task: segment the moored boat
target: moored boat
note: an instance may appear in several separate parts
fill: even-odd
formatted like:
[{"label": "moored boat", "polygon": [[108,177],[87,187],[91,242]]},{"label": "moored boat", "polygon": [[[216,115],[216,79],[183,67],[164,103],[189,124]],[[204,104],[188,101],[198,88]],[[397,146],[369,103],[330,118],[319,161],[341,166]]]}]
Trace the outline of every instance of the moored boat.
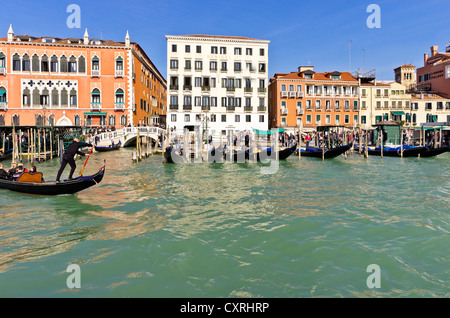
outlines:
[{"label": "moored boat", "polygon": [[[416,157],[421,156],[427,151],[427,147],[418,147],[403,145],[403,150],[401,146],[391,147],[383,147],[383,151],[381,151],[381,147],[367,147],[367,151],[368,155],[377,156],[382,156],[380,155],[391,157]],[[364,152],[365,148],[361,146],[361,151]],[[359,146],[355,146],[355,149],[359,150]]]},{"label": "moored boat", "polygon": [[300,149],[301,153],[300,152],[300,156],[313,157],[327,159],[338,157],[339,155],[343,154],[351,148],[352,144],[350,142],[350,144],[342,146],[331,148],[308,147],[304,149]]},{"label": "moored boat", "polygon": [[0,161],[6,160],[7,159],[11,157],[12,157],[12,149],[8,150],[4,152],[0,153]]},{"label": "moored boat", "polygon": [[112,145],[105,147],[107,146],[95,146],[95,150],[98,152],[105,152],[114,150],[118,150],[121,146],[121,142],[119,141],[120,142],[114,145]]}]

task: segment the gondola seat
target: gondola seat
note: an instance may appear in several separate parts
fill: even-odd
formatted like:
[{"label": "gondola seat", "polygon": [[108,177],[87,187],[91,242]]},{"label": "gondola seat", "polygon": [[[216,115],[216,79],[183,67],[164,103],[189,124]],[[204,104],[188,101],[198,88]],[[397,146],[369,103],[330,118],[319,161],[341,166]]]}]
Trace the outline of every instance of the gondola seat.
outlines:
[{"label": "gondola seat", "polygon": [[43,181],[43,174],[40,172],[35,172],[33,173],[29,172],[25,172],[18,178],[17,182],[36,182],[38,183]]}]

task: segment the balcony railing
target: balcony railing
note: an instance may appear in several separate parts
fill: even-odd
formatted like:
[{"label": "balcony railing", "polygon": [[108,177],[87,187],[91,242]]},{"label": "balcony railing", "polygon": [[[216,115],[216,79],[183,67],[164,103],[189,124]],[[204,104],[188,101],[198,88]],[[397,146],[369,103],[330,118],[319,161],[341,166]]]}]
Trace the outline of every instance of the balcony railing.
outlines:
[{"label": "balcony railing", "polygon": [[228,111],[235,111],[235,106],[227,106],[226,109]]},{"label": "balcony railing", "polygon": [[281,91],[281,98],[286,97],[288,97],[288,92],[286,91]]},{"label": "balcony railing", "polygon": [[6,112],[7,108],[7,102],[0,102],[0,110],[5,110]]},{"label": "balcony railing", "polygon": [[304,114],[304,110],[299,108],[297,108],[296,113],[298,115],[303,115]]},{"label": "balcony railing", "polygon": [[124,77],[124,70],[117,70],[116,68],[115,73],[115,77]]},{"label": "balcony railing", "polygon": [[101,110],[101,102],[91,102],[90,109],[93,111],[97,110]]},{"label": "balcony railing", "polygon": [[266,111],[266,107],[264,106],[258,106],[258,110],[257,108],[258,112],[265,112]]},{"label": "balcony railing", "polygon": [[335,111],[341,111],[341,107],[339,106],[335,106]]},{"label": "balcony railing", "polygon": [[344,109],[344,111],[350,111],[351,110],[349,106],[345,106]]},{"label": "balcony railing", "polygon": [[295,98],[296,96],[296,92],[294,91],[289,91],[289,97],[291,98]]},{"label": "balcony railing", "polygon": [[244,111],[247,112],[252,112],[253,111],[253,107],[251,106],[244,106]]},{"label": "balcony railing", "polygon": [[253,92],[253,88],[251,87],[245,87],[244,90],[245,93],[252,93]]},{"label": "balcony railing", "polygon": [[258,89],[258,93],[265,93],[266,92],[266,88],[262,87],[261,87],[259,88]]},{"label": "balcony railing", "polygon": [[303,98],[304,96],[304,92],[302,91],[297,91],[297,97],[299,98]]},{"label": "balcony railing", "polygon": [[115,105],[114,109],[117,110],[124,110],[125,108],[125,103],[121,102],[116,102]]},{"label": "balcony railing", "polygon": [[93,70],[91,71],[92,77],[100,77],[100,70]]},{"label": "balcony railing", "polygon": [[226,90],[228,92],[235,92],[235,87],[227,87]]},{"label": "balcony railing", "polygon": [[178,104],[171,104],[170,106],[169,104],[169,109],[172,110],[178,110]]},{"label": "balcony railing", "polygon": [[288,113],[288,109],[283,107],[282,109],[281,107],[281,115],[287,115]]},{"label": "balcony railing", "polygon": [[171,90],[178,90],[179,86],[175,84],[176,85],[170,85],[169,88]]},{"label": "balcony railing", "polygon": [[325,111],[331,111],[331,106],[326,106],[325,109]]},{"label": "balcony railing", "polygon": [[202,86],[201,90],[203,91],[201,92],[209,92],[210,90],[210,86]]},{"label": "balcony railing", "polygon": [[183,110],[190,110],[188,111],[192,110],[192,105],[183,105]]},{"label": "balcony railing", "polygon": [[0,75],[6,75],[6,68],[4,67],[0,67]]},{"label": "balcony railing", "polygon": [[192,90],[192,85],[184,85],[183,88],[183,90]]},{"label": "balcony railing", "polygon": [[206,110],[209,111],[211,107],[210,105],[202,105],[201,108],[204,112]]}]

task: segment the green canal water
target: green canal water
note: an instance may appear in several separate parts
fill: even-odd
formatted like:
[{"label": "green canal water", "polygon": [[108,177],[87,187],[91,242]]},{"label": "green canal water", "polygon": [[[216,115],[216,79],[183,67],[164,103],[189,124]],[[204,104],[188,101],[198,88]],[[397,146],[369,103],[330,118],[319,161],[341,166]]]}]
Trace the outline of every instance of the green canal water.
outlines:
[{"label": "green canal water", "polygon": [[[0,189],[0,297],[152,297],[156,298],[245,297],[299,298],[303,297],[450,297],[450,281],[450,153],[434,158],[364,158],[356,154],[325,161],[294,156],[280,163],[277,173],[263,175],[260,164],[189,164],[163,165],[160,156],[150,157],[137,164],[131,161],[132,149],[122,149],[113,153],[93,153],[84,174],[94,173],[106,159],[107,167],[105,177],[101,184],[74,195],[51,197],[25,195]],[[67,280],[71,273],[66,271],[70,264],[77,264],[80,269],[81,288],[68,288]],[[46,179],[54,179],[59,165],[56,160],[38,164]],[[369,288],[367,281],[372,272],[366,270],[371,263],[379,266],[380,288]],[[77,174],[84,162],[83,157],[77,161]]]}]

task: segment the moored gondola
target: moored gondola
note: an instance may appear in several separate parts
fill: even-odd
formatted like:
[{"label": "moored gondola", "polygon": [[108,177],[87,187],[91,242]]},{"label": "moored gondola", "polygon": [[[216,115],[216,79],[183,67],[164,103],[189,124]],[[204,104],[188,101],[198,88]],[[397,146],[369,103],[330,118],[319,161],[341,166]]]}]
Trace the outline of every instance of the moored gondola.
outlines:
[{"label": "moored gondola", "polygon": [[120,142],[114,145],[111,145],[107,147],[105,146],[95,146],[95,150],[98,152],[105,152],[114,150],[118,150],[121,146],[121,142],[119,141]]},{"label": "moored gondola", "polygon": [[[381,155],[389,157],[416,157],[421,156],[427,151],[427,147],[416,147],[404,145],[402,150],[402,146],[394,147],[383,147],[383,151],[381,151],[381,147],[367,147],[367,154],[373,156],[381,156]],[[361,151],[364,152],[365,148],[361,146]],[[355,149],[359,150],[359,146],[355,146]]]},{"label": "moored gondola", "polygon": [[46,195],[73,194],[93,186],[101,182],[104,176],[105,170],[105,163],[99,170],[98,172],[93,175],[87,176],[80,176],[73,179],[60,182],[50,181],[42,181],[42,173],[38,172],[33,174],[27,172],[22,174],[20,178],[16,181],[6,180],[0,179],[0,189],[7,189],[13,191],[31,194]]},{"label": "moored gondola", "polygon": [[0,152],[0,161],[2,161],[8,159],[12,157],[12,149],[11,149],[9,150],[8,150],[4,152]]},{"label": "moored gondola", "polygon": [[332,148],[307,147],[304,149],[300,149],[301,153],[299,154],[302,156],[309,157],[313,157],[327,159],[338,157],[339,155],[343,154],[351,148],[352,144],[352,143],[349,144]]},{"label": "moored gondola", "polygon": [[420,157],[432,157],[437,156],[441,154],[446,152],[450,152],[450,147],[446,146],[448,147],[429,148],[425,151],[420,154]]}]

